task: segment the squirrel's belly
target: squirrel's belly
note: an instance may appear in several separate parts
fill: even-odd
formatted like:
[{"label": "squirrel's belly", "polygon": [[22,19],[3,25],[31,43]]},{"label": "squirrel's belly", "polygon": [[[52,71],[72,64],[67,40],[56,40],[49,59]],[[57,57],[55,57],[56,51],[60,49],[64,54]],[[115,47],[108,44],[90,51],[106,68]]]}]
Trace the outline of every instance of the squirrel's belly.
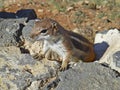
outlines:
[{"label": "squirrel's belly", "polygon": [[67,53],[68,53],[64,45],[60,42],[57,43],[52,45],[51,44],[50,48],[59,55],[61,59],[66,59]]}]

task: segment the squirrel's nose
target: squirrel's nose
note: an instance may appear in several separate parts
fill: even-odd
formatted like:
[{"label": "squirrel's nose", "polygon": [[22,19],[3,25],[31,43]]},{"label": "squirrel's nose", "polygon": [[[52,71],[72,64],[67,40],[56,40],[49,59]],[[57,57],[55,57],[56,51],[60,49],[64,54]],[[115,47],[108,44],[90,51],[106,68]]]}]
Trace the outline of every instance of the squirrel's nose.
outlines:
[{"label": "squirrel's nose", "polygon": [[39,32],[31,32],[30,37],[31,38],[33,39],[41,33]]}]

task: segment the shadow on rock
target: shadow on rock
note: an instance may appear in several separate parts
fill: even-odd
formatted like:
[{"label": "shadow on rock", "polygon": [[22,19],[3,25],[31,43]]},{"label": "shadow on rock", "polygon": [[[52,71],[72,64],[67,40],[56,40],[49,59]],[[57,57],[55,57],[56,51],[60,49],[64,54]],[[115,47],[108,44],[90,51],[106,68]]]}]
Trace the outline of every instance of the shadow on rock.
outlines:
[{"label": "shadow on rock", "polygon": [[108,43],[107,43],[103,41],[102,43],[97,43],[94,45],[94,49],[96,54],[96,60],[99,60],[103,55],[109,46]]},{"label": "shadow on rock", "polygon": [[0,12],[0,18],[8,19],[9,18],[16,18],[16,14],[15,13],[7,12]]},{"label": "shadow on rock", "polygon": [[22,37],[22,33],[23,29],[28,21],[34,19],[38,18],[37,17],[37,16],[34,10],[32,9],[21,9],[22,10],[18,10],[16,13],[6,12],[0,12],[0,38],[1,36],[0,42],[1,40],[0,46],[5,46],[18,45],[19,47],[19,43],[21,45],[24,43],[22,42],[21,42],[23,38]]},{"label": "shadow on rock", "polygon": [[37,17],[37,16],[34,10],[32,9],[20,9],[22,10],[18,10],[16,13],[17,17],[20,18],[18,17],[23,18],[28,18],[28,20],[36,19]]},{"label": "shadow on rock", "polygon": [[0,13],[0,18],[7,19],[20,18],[27,18],[27,21],[34,19],[38,18],[37,17],[37,16],[34,10],[32,9],[20,9],[22,10],[18,10],[16,13],[8,12],[3,12],[5,11],[1,12]]}]

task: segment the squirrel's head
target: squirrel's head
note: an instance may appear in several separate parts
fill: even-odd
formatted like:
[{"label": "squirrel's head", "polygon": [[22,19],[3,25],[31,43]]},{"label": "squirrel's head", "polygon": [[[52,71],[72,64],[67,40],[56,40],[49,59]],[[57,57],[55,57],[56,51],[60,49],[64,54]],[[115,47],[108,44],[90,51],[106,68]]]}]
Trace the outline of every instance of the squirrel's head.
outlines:
[{"label": "squirrel's head", "polygon": [[33,31],[32,29],[31,33],[30,37],[32,38],[35,38],[37,40],[41,40],[41,39],[45,40],[50,39],[55,36],[57,36],[58,31],[57,28],[57,22],[54,21],[54,20],[47,18],[43,19],[36,19],[34,24]]}]

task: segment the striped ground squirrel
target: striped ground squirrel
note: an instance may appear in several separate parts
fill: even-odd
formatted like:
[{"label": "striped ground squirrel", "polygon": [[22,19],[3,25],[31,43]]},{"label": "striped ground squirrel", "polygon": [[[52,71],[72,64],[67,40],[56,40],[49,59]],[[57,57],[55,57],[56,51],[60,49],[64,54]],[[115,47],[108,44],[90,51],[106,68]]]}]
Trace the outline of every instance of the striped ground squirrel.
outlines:
[{"label": "striped ground squirrel", "polygon": [[63,62],[62,63],[61,68],[59,69],[64,70],[67,68],[68,64],[70,61],[74,61],[76,62],[80,60],[82,60],[84,62],[90,62],[94,61],[95,57],[95,54],[93,48],[93,44],[89,42],[90,41],[86,39],[82,36],[76,33],[66,30],[57,22],[51,19],[47,18],[43,19],[40,20],[38,18],[35,22],[33,30],[31,32],[31,36],[29,37],[34,38],[35,41],[39,41],[42,40],[44,41],[43,48],[42,52],[43,56],[49,56],[51,52],[56,52],[59,57],[59,61]]}]

